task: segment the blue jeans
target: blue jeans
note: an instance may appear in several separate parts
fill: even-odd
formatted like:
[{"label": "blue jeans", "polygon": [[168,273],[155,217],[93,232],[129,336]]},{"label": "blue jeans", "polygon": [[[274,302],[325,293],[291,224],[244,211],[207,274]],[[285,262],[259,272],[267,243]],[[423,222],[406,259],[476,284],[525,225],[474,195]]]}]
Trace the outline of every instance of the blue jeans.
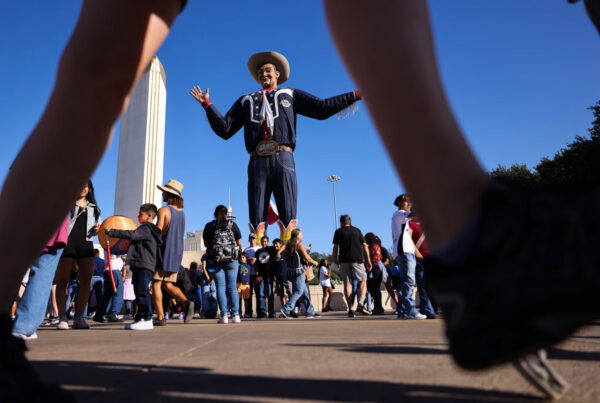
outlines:
[{"label": "blue jeans", "polygon": [[[351,310],[354,305],[355,299],[357,297],[359,281],[353,278],[352,278],[351,282],[352,286],[352,292],[350,298],[350,305],[349,309]],[[367,290],[365,294],[365,299],[366,307],[367,311],[372,309],[371,295],[367,287]],[[368,278],[367,281],[369,280]]]},{"label": "blue jeans", "polygon": [[416,282],[420,300],[419,309],[420,313],[426,315],[431,315],[436,314],[430,300],[427,292],[425,288],[424,273],[424,267],[421,262],[417,261],[416,274]]},{"label": "blue jeans", "polygon": [[305,312],[307,316],[314,316],[314,308],[311,303],[308,289],[306,285],[306,281],[305,272],[301,272],[300,274],[294,276],[292,272],[288,272],[287,279],[292,282],[292,288],[293,292],[290,298],[282,309],[286,315],[290,314],[295,307],[297,302],[301,300],[305,307]]},{"label": "blue jeans", "polygon": [[95,319],[101,319],[106,314],[109,318],[114,317],[120,313],[123,302],[123,281],[121,271],[114,270],[113,272],[116,289],[116,293],[113,289],[110,277],[110,271],[105,271],[104,276],[104,283],[106,284],[102,298],[102,300],[95,315]]},{"label": "blue jeans", "polygon": [[[75,311],[77,305],[79,289],[80,285],[78,281],[76,280],[69,280],[69,282],[67,288],[66,313],[67,312],[69,311],[70,302],[73,301],[75,302]],[[86,310],[84,313],[84,317],[87,313],[87,304],[86,306]]]},{"label": "blue jeans", "polygon": [[248,195],[250,224],[255,228],[261,223],[267,221],[267,214],[270,197],[273,193],[279,214],[279,219],[286,227],[291,220],[296,218],[297,206],[297,182],[294,157],[292,153],[287,151],[281,151],[272,156],[262,157],[255,156],[250,158],[248,169]]},{"label": "blue jeans", "polygon": [[[257,315],[262,315],[263,316],[267,314],[267,309],[269,314],[274,314],[274,297],[273,282],[273,278],[268,276],[263,278],[263,280],[257,286],[257,297],[259,301],[259,306],[257,310]],[[268,303],[268,309],[267,306],[267,301]]]},{"label": "blue jeans", "polygon": [[[104,277],[102,276],[93,275],[91,281],[90,287],[90,291],[94,290],[96,297],[96,308],[100,307],[102,300],[104,280]],[[90,292],[90,297],[88,303],[88,309],[91,305],[91,299],[92,295]]]},{"label": "blue jeans", "polygon": [[399,302],[398,313],[398,317],[407,316],[416,316],[418,313],[415,306],[415,302],[413,298],[413,288],[415,284],[416,258],[414,254],[408,253],[404,253],[397,256],[396,261],[400,271],[400,280],[398,283],[397,291]]},{"label": "blue jeans", "polygon": [[225,263],[221,262],[215,264],[217,268],[213,274],[216,284],[217,298],[220,310],[221,310],[221,316],[226,316],[228,311],[228,297],[231,308],[231,315],[239,315],[239,296],[237,292],[237,283],[236,285],[239,264],[237,260]]},{"label": "blue jeans", "polygon": [[147,321],[152,319],[152,302],[149,290],[149,284],[153,276],[153,272],[149,270],[140,268],[132,267],[132,283],[134,288],[134,292],[136,297],[137,313],[135,317],[135,321],[139,321],[141,318]]},{"label": "blue jeans", "polygon": [[13,331],[29,336],[34,333],[44,318],[53,280],[62,250],[43,253],[31,267],[28,285],[17,308],[15,321],[13,327]]}]

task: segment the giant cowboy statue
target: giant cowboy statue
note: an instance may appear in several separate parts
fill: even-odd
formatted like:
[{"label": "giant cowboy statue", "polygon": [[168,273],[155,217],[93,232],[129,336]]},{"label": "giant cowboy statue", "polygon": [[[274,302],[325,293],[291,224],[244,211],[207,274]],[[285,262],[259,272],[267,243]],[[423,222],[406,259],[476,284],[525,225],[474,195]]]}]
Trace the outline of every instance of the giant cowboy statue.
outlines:
[{"label": "giant cowboy statue", "polygon": [[252,55],[247,64],[250,74],[257,83],[262,86],[261,90],[242,96],[236,101],[224,117],[209,99],[209,88],[204,92],[197,86],[192,87],[191,94],[205,109],[209,123],[216,134],[226,140],[230,138],[243,126],[246,150],[250,155],[248,171],[248,193],[250,229],[260,239],[265,234],[267,227],[267,215],[271,194],[273,194],[279,215],[280,238],[285,242],[290,239],[291,231],[297,226],[297,183],[293,153],[296,145],[296,114],[323,120],[345,109],[361,98],[358,91],[351,92],[325,99],[320,99],[303,91],[289,88],[278,88],[278,84],[284,83],[289,78],[290,70],[288,61],[282,54],[272,51],[266,51]]}]

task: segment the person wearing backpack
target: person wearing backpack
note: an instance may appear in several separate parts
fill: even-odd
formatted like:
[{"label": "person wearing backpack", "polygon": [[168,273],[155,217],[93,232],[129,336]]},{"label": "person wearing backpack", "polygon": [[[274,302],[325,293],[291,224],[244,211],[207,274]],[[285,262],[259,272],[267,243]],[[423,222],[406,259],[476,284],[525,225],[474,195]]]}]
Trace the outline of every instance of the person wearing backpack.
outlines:
[{"label": "person wearing backpack", "polygon": [[232,319],[233,323],[240,323],[238,294],[237,289],[238,263],[238,258],[241,253],[241,233],[237,225],[227,216],[228,210],[224,205],[218,205],[214,212],[214,220],[206,224],[203,233],[203,241],[209,253],[210,264],[215,267],[214,277],[217,291],[217,298],[220,309],[220,318],[217,323],[228,323],[228,298],[231,309]]},{"label": "person wearing backpack", "polygon": [[[307,319],[321,316],[315,312],[311,302],[307,286],[305,280],[305,275],[307,263],[317,265],[318,263],[310,257],[302,243],[303,237],[302,229],[297,228],[292,231],[290,239],[283,252],[283,257],[287,264],[287,279],[291,281],[293,286],[293,292],[289,300],[280,310],[281,316],[288,319],[292,318],[291,314],[298,300],[302,300],[306,308],[305,311]],[[278,250],[278,255],[282,252]]]}]

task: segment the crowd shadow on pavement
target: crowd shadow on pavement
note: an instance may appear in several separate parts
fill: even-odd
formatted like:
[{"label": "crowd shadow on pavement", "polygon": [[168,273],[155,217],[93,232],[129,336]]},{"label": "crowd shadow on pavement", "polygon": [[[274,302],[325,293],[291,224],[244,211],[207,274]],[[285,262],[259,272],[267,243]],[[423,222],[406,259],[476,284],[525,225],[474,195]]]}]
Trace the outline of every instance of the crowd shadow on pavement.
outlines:
[{"label": "crowd shadow on pavement", "polygon": [[[340,351],[349,352],[357,352],[379,354],[449,354],[446,344],[435,344],[444,347],[442,348],[420,347],[422,344],[418,346],[407,346],[376,344],[333,344],[327,343],[326,348],[336,348]],[[324,347],[324,345],[314,344],[286,344],[286,346],[297,347],[308,347],[312,348],[319,347]]]},{"label": "crowd shadow on pavement", "polygon": [[413,402],[485,401],[520,402],[539,400],[530,395],[468,387],[394,383],[371,380],[358,381],[333,379],[286,378],[222,374],[214,373],[205,368],[166,366],[150,366],[95,362],[49,361],[32,362],[46,382],[62,384],[64,388],[74,392],[79,401],[92,402],[126,402],[131,403],[136,401],[155,402],[167,401],[172,402],[197,401],[212,402],[235,401],[279,401],[290,399],[309,401],[354,402],[378,402],[403,401]]}]

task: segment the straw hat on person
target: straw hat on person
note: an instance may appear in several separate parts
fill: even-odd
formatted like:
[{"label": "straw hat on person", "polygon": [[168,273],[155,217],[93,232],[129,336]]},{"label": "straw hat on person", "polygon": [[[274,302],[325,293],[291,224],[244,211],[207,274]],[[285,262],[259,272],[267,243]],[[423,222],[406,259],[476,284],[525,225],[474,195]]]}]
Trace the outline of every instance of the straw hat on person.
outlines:
[{"label": "straw hat on person", "polygon": [[252,55],[249,59],[247,65],[252,78],[258,83],[260,83],[257,77],[257,70],[265,64],[269,63],[274,65],[276,69],[280,74],[280,75],[276,83],[281,84],[289,78],[290,72],[290,68],[288,60],[280,53],[273,51],[264,51]]},{"label": "straw hat on person", "polygon": [[183,199],[182,193],[183,185],[179,181],[172,179],[171,179],[163,186],[157,185],[157,188],[162,191],[168,193],[175,195]]}]

